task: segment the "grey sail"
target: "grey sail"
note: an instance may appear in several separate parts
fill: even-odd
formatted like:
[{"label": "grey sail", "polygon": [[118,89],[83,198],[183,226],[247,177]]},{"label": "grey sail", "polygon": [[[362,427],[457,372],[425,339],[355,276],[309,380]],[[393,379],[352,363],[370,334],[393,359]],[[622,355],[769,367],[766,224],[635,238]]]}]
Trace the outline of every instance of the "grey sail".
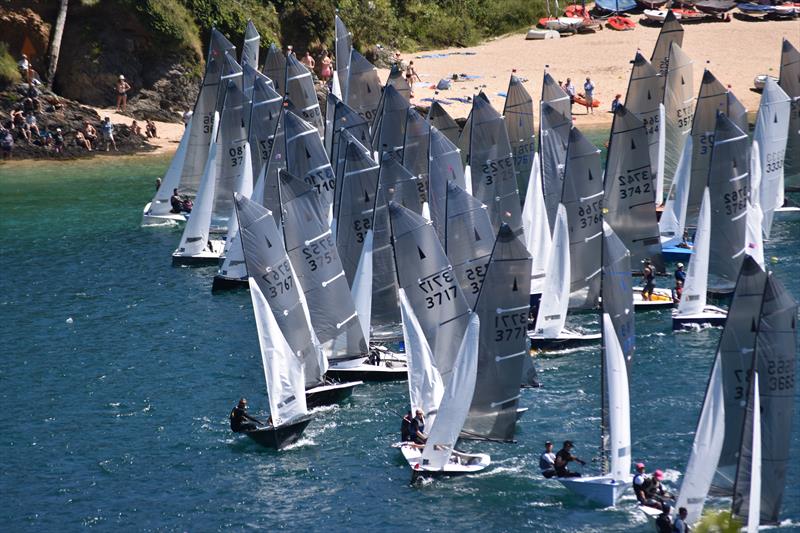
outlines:
[{"label": "grey sail", "polygon": [[[660,108],[663,98],[663,92],[664,78],[660,76],[658,72],[644,57],[639,51],[638,51],[634,60],[625,101],[625,107],[642,121],[647,137],[647,141],[649,145],[650,173],[652,177],[652,186],[656,185],[658,179],[659,139],[662,126],[660,114]],[[658,204],[662,203],[663,198],[657,198]]]},{"label": "grey sail", "polygon": [[460,344],[469,321],[470,310],[432,224],[422,217],[394,202],[390,202],[389,209],[395,258],[399,285],[405,292],[434,355],[434,361],[444,383],[449,382]]},{"label": "grey sail", "polygon": [[378,154],[379,160],[386,151],[402,155],[405,132],[406,116],[409,105],[408,101],[391,85],[384,88],[376,117],[372,125],[372,150]]},{"label": "grey sail", "polygon": [[570,133],[561,203],[565,206],[569,228],[570,282],[570,309],[578,308],[589,309],[597,306],[600,290],[600,261],[602,246],[602,220],[603,182],[600,164],[600,152],[577,128],[573,128]]},{"label": "grey sail", "polygon": [[713,145],[708,183],[711,202],[711,247],[710,252],[708,286],[709,290],[728,291],[733,290],[746,249],[747,213],[750,195],[750,168],[748,138],[726,115],[719,113],[716,120],[716,127],[713,133]]},{"label": "grey sail", "polygon": [[517,187],[520,197],[524,198],[526,193],[535,151],[535,138],[533,104],[532,99],[519,78],[512,74],[509,83],[503,115],[514,159],[514,168],[517,181]]},{"label": "grey sail", "polygon": [[240,63],[243,67],[246,65],[257,71],[259,65],[260,41],[260,35],[252,21],[250,19],[247,23],[240,61]]},{"label": "grey sail", "polygon": [[567,151],[572,123],[569,115],[565,115],[556,108],[545,102],[541,102],[540,109],[540,140],[539,145],[544,199],[551,234],[554,228],[556,213],[562,192]]},{"label": "grey sail", "polygon": [[466,188],[464,170],[459,149],[443,134],[434,127],[431,127],[430,134],[428,181],[425,188],[431,220],[442,244],[445,239],[446,201],[447,185],[448,181],[453,181],[462,188]]},{"label": "grey sail", "polygon": [[693,80],[692,61],[681,49],[677,43],[673,42],[670,47],[668,66],[665,82],[664,96],[665,120],[663,126],[665,130],[664,179],[664,190],[668,191],[674,177],[683,149],[692,126],[692,118],[694,113],[695,103]]},{"label": "grey sail", "polygon": [[434,100],[429,108],[427,116],[427,120],[431,125],[435,127],[451,141],[456,146],[460,135],[460,128],[458,124],[447,112],[440,102]]},{"label": "grey sail", "polygon": [[305,365],[305,380],[307,388],[323,381],[323,373],[319,363],[319,355],[314,344],[310,327],[303,305],[302,294],[288,256],[283,246],[283,239],[272,212],[257,203],[237,194],[235,203],[238,217],[241,238],[248,275],[253,278],[268,301],[283,334],[295,354],[301,354]]},{"label": "grey sail", "polygon": [[672,11],[669,10],[660,31],[650,59],[651,63],[662,76],[666,76],[669,68],[670,47],[673,42],[680,46],[683,44],[683,36],[684,30]]},{"label": "grey sail", "polygon": [[226,53],[235,53],[235,47],[216,29],[212,28],[208,54],[205,72],[192,117],[193,126],[190,133],[185,159],[180,178],[181,191],[186,194],[196,194],[208,155],[210,144],[214,141],[211,137],[214,126],[214,114],[217,110],[217,99],[219,91],[220,80],[224,67]]},{"label": "grey sail", "polygon": [[342,96],[348,94],[348,89],[352,43],[352,36],[343,22],[337,14],[335,17],[335,58],[336,74],[338,78]]},{"label": "grey sail", "polygon": [[260,188],[263,192],[259,198],[257,192],[259,188],[254,188],[254,194],[253,199],[257,201],[262,205],[275,213],[280,213],[281,205],[278,183],[278,179],[280,171],[286,169],[286,148],[284,128],[285,118],[286,112],[285,108],[281,108],[278,115],[272,145],[267,163],[262,170],[262,175],[255,179],[263,182]]},{"label": "grey sail", "polygon": [[541,98],[541,102],[546,102],[565,116],[571,121],[571,110],[570,97],[552,77],[549,73],[545,72],[543,78],[543,85]]},{"label": "grey sail", "polygon": [[249,132],[249,125],[251,110],[255,80],[258,75],[262,75],[255,69],[247,64],[242,64],[243,74],[243,91],[248,104],[245,114],[245,127]]},{"label": "grey sail", "polygon": [[[709,174],[710,163],[718,112],[727,113],[727,90],[713,75],[710,71],[705,70],[699,92],[690,135],[692,139],[691,169],[686,224],[693,225],[698,216],[703,193]],[[711,194],[713,199],[715,193],[712,189]]]},{"label": "grey sail", "polygon": [[520,380],[525,360],[529,358],[527,332],[529,305],[531,258],[524,246],[507,225],[502,225],[497,235],[476,307],[483,331],[480,335],[477,378],[473,398],[464,428],[470,437],[481,437],[509,441],[513,440],[516,425]]},{"label": "grey sail", "polygon": [[[456,144],[461,151],[462,165],[466,168],[469,163],[469,153],[472,136],[472,127],[473,117],[472,108],[471,108],[460,134],[458,142]],[[480,99],[487,103],[488,103],[488,97],[481,91],[473,98],[473,108],[476,100]]]},{"label": "grey sail", "polygon": [[333,220],[338,220],[339,213],[343,200],[342,196],[344,188],[341,186],[346,170],[349,161],[351,172],[355,171],[355,166],[356,156],[351,152],[357,148],[361,153],[357,157],[362,161],[361,165],[369,165],[366,168],[378,167],[374,160],[370,149],[347,131],[348,130],[344,129],[340,131],[337,150],[338,152],[336,164],[338,167],[338,174],[336,174],[336,185],[334,189],[332,212]]},{"label": "grey sail", "polygon": [[369,155],[365,148],[355,140],[347,142],[346,161],[343,176],[337,182],[337,194],[339,205],[336,215],[336,233],[335,240],[345,273],[348,285],[352,287],[367,232],[372,228],[376,202],[379,174],[379,165]]},{"label": "grey sail", "polygon": [[[768,78],[763,90],[754,132],[752,158],[758,158],[756,162],[761,172],[761,181],[759,191],[759,203],[763,212],[762,228],[767,239],[770,235],[775,209],[781,207],[784,201],[785,162],[786,149],[788,142],[791,107],[791,100],[778,84]],[[756,150],[755,145],[758,145],[758,156]]]},{"label": "grey sail", "polygon": [[271,43],[267,53],[262,71],[273,82],[275,91],[280,95],[284,95],[286,90],[286,59],[277,44]]},{"label": "grey sail", "polygon": [[221,78],[223,97],[223,104],[218,133],[219,153],[217,158],[218,170],[212,214],[212,226],[226,227],[228,219],[233,215],[233,193],[237,191],[243,171],[242,165],[246,163],[244,155],[247,136],[244,119],[246,100],[242,88],[242,69],[230,54],[225,54],[226,66]]},{"label": "grey sail", "polygon": [[403,96],[406,101],[409,101],[411,96],[411,90],[410,86],[406,80],[402,69],[396,64],[392,64],[389,75],[387,79],[386,86],[391,86],[395,88],[399,94]]},{"label": "grey sail", "polygon": [[788,40],[784,38],[782,45],[779,85],[791,99],[790,131],[786,153],[786,190],[800,190],[800,52]]},{"label": "grey sail", "polygon": [[[269,161],[275,140],[276,131],[281,111],[283,98],[273,89],[268,77],[255,71],[254,76],[251,109],[249,124],[249,141],[252,153],[253,175],[256,180],[264,167]],[[244,67],[246,73],[250,67]]]},{"label": "grey sail", "polygon": [[446,217],[446,232],[445,251],[455,273],[469,307],[474,310],[494,244],[495,233],[485,205],[451,181],[447,185]]},{"label": "grey sail", "polygon": [[311,72],[291,53],[286,60],[286,95],[288,99],[291,111],[316,128],[320,137],[324,135],[325,124],[321,112]]},{"label": "grey sail", "polygon": [[[326,125],[326,139],[330,137],[330,147],[328,154],[336,176],[340,176],[343,166],[345,151],[341,149],[341,158],[339,148],[340,144],[347,144],[340,142],[342,132],[347,131],[364,146],[370,146],[370,138],[369,123],[354,110],[334,95],[329,93],[328,100],[328,110],[331,114],[330,123]],[[330,135],[327,134],[330,129]]]},{"label": "grey sail", "polygon": [[614,115],[605,172],[604,218],[629,250],[635,270],[639,270],[642,260],[649,258],[658,272],[665,272],[664,262],[662,257],[655,201],[655,192],[656,184],[651,169],[647,132],[642,120],[630,112],[625,106],[619,105]]},{"label": "grey sail", "polygon": [[381,97],[381,85],[376,67],[354,49],[351,53],[349,79],[346,93],[343,87],[343,100],[361,116],[371,123],[375,118]]},{"label": "grey sail", "polygon": [[624,243],[609,225],[604,225],[604,232],[602,254],[602,308],[604,314],[608,314],[612,322],[629,371],[635,351],[635,327],[632,282],[631,269],[632,257]]},{"label": "grey sail", "polygon": [[472,124],[469,159],[471,168],[472,194],[487,206],[491,221],[496,233],[503,223],[508,224],[517,236],[522,234],[521,205],[514,166],[514,159],[504,119],[484,98],[475,98],[472,110]]},{"label": "grey sail", "polygon": [[[759,378],[759,398],[761,418],[761,477],[760,524],[778,525],[790,458],[792,423],[794,415],[795,381],[797,358],[797,303],[783,285],[773,275],[769,275],[766,284],[755,346],[755,360]],[[751,448],[743,446],[739,454],[740,461],[734,492],[734,512],[741,516],[747,516],[748,500],[740,496],[749,493],[749,464]],[[743,433],[747,436],[747,427]]]},{"label": "grey sail", "polygon": [[752,367],[753,351],[756,347],[760,311],[762,306],[767,279],[767,275],[754,260],[748,257],[742,264],[724,328],[719,344],[717,355],[721,366],[724,404],[724,439],[712,485],[712,492],[717,495],[732,496],[745,413],[743,406],[747,399],[749,371]]},{"label": "grey sail", "polygon": [[283,207],[283,229],[285,246],[307,301],[312,325],[329,361],[345,360],[363,357],[367,351],[367,344],[364,338],[349,288],[331,229],[327,222],[328,212],[314,188],[287,172],[282,170],[279,180],[281,199]]},{"label": "grey sail", "polygon": [[738,99],[733,92],[729,90],[726,95],[726,114],[741,130],[746,132],[749,131],[749,127],[747,115],[747,110],[744,106]]},{"label": "grey sail", "polygon": [[424,196],[421,192],[424,188],[423,178],[414,174],[399,162],[393,154],[385,154],[381,161],[380,172],[380,187],[387,203],[393,201],[397,203],[419,215],[423,213]]},{"label": "grey sail", "polygon": [[332,204],[336,180],[321,139],[317,133],[316,128],[289,110],[284,116],[284,131],[286,146],[286,167],[287,171],[312,187],[320,197],[323,208],[327,211]]},{"label": "grey sail", "polygon": [[430,133],[431,125],[413,107],[409,107],[406,114],[405,135],[403,144],[402,157],[403,165],[414,174],[423,178],[423,183],[427,178],[430,143]]}]

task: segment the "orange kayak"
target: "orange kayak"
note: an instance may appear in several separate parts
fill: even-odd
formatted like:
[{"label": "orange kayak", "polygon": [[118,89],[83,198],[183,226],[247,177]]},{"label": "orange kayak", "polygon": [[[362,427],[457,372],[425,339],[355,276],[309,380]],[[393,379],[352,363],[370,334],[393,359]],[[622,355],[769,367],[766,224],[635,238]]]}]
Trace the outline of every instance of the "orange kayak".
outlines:
[{"label": "orange kayak", "polygon": [[[586,101],[582,95],[576,95],[575,98],[575,104],[581,105],[582,106],[586,106]],[[600,103],[599,99],[593,98],[592,103],[592,107],[594,108],[599,107]]]},{"label": "orange kayak", "polygon": [[613,16],[608,18],[608,26],[615,30],[622,31],[631,30],[635,28],[635,22],[631,19],[626,17],[620,16]]}]

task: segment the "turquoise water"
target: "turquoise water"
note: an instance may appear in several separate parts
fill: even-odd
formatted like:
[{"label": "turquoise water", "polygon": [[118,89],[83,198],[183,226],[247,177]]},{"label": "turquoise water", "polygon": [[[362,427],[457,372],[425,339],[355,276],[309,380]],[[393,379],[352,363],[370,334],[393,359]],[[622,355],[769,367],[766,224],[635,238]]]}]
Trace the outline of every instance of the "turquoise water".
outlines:
[{"label": "turquoise water", "polygon": [[[230,433],[226,416],[239,396],[246,395],[256,412],[266,410],[267,401],[249,295],[245,292],[210,295],[212,269],[172,268],[169,257],[180,237],[179,229],[139,229],[141,208],[151,197],[155,179],[168,166],[167,158],[102,158],[84,162],[0,164],[0,233],[2,240],[0,292],[3,356],[0,365],[0,454],[4,465],[0,481],[0,531],[53,531],[116,527],[128,530],[420,530],[651,531],[629,495],[617,509],[598,509],[537,474],[542,441],[574,439],[581,457],[590,458],[598,444],[599,355],[596,349],[577,350],[539,360],[543,389],[522,391],[522,405],[531,409],[518,425],[517,445],[467,443],[464,448],[491,453],[493,465],[474,477],[436,481],[422,488],[409,487],[410,473],[397,451],[388,447],[399,434],[399,418],[391,411],[405,408],[405,384],[368,385],[358,388],[349,404],[319,412],[299,444],[281,453],[266,451]],[[631,384],[634,459],[665,470],[672,481],[685,466],[719,330],[672,334],[667,310],[637,315],[638,343]],[[777,276],[800,297],[800,224],[777,224],[767,249]],[[790,462],[783,514],[785,530],[800,529],[800,465]],[[800,431],[796,420],[790,456],[800,459]]]}]

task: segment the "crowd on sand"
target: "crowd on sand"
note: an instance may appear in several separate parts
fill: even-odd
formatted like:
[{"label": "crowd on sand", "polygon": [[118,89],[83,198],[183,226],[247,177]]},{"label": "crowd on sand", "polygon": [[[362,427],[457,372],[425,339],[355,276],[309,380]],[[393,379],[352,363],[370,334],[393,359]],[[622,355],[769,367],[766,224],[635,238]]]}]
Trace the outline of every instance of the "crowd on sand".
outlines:
[{"label": "crowd on sand", "polygon": [[[62,154],[70,144],[85,152],[118,150],[115,137],[115,126],[107,115],[99,123],[88,120],[83,121],[82,127],[78,128],[48,120],[49,126],[43,126],[40,122],[43,114],[53,114],[64,109],[64,104],[57,95],[43,92],[44,86],[39,75],[32,66],[26,55],[22,54],[18,67],[26,89],[25,95],[21,102],[14,104],[6,116],[0,110],[0,148],[3,160],[11,159],[15,144],[24,144],[37,146],[50,153]],[[131,135],[147,139],[158,138],[157,128],[153,120],[145,120],[142,126],[134,119],[128,127]],[[114,88],[117,98],[117,111],[124,113],[127,109],[127,95],[132,87],[121,74]]]}]

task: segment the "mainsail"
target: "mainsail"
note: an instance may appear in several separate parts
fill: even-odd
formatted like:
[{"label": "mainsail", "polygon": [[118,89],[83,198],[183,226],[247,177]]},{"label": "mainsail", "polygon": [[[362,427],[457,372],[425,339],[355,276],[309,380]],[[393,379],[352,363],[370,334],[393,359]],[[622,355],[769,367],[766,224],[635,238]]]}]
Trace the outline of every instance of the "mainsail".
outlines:
[{"label": "mainsail", "polygon": [[221,111],[221,107],[217,107],[220,79],[224,66],[226,53],[235,53],[235,47],[216,29],[212,28],[205,73],[192,116],[192,121],[195,126],[191,131],[180,181],[182,190],[186,194],[196,194],[202,177],[210,146],[216,139],[211,135],[212,131],[217,132],[214,123],[215,112]]},{"label": "mainsail", "polygon": [[514,159],[514,168],[520,197],[524,197],[528,182],[535,152],[535,138],[533,105],[532,98],[525,88],[521,79],[512,73],[510,79],[503,114]]},{"label": "mainsail", "polygon": [[477,301],[476,311],[481,323],[477,378],[468,417],[464,427],[469,436],[512,441],[515,431],[520,383],[525,359],[529,357],[527,331],[529,304],[531,258],[524,246],[505,223],[500,229],[494,244]]},{"label": "mainsail", "polygon": [[785,37],[782,44],[781,63],[779,84],[791,99],[790,133],[787,148],[786,165],[795,176],[792,180],[787,182],[787,187],[795,190],[800,189],[800,52]]},{"label": "mainsail", "polygon": [[743,258],[748,251],[746,235],[747,220],[745,215],[750,207],[750,167],[747,135],[723,114],[719,113],[716,119],[709,173],[707,178],[711,202],[711,224],[709,272],[709,288],[713,290],[730,290],[734,288]]},{"label": "mainsail", "polygon": [[252,96],[251,112],[249,122],[249,141],[252,153],[253,171],[253,176],[257,178],[269,160],[274,144],[275,136],[282,105],[282,98],[273,88],[268,78],[261,73],[255,72],[254,84]]},{"label": "mainsail", "polygon": [[324,135],[325,122],[322,116],[311,72],[291,53],[286,59],[286,84],[285,89],[289,104],[290,110],[315,127],[320,137]]},{"label": "mainsail", "polygon": [[286,170],[313,188],[320,198],[322,208],[327,212],[332,204],[336,180],[321,139],[313,126],[289,110],[284,116],[284,131],[286,147]]},{"label": "mainsail", "polygon": [[387,79],[386,86],[391,86],[395,88],[400,95],[408,101],[410,100],[411,94],[411,88],[408,82],[405,78],[405,74],[398,64],[392,64],[389,75]]},{"label": "mainsail", "polygon": [[563,186],[564,172],[570,133],[572,127],[571,114],[565,114],[543,100],[540,105],[540,137],[539,148],[544,198],[551,234],[554,229],[556,211],[560,202]]},{"label": "mainsail", "polygon": [[277,44],[271,43],[267,53],[262,71],[273,83],[275,91],[280,95],[284,95],[286,91],[286,59]]},{"label": "mainsail", "polygon": [[663,185],[665,190],[669,190],[676,172],[677,167],[692,125],[692,118],[694,114],[695,102],[693,84],[692,60],[681,49],[677,42],[672,42],[669,49],[668,70],[666,76],[663,101],[665,120],[663,126],[665,130],[665,145]]},{"label": "mainsail", "polygon": [[333,94],[328,94],[328,107],[326,113],[330,117],[329,122],[326,118],[326,127],[325,142],[330,144],[325,146],[336,177],[340,176],[343,169],[346,144],[340,141],[342,132],[347,131],[364,146],[370,146],[370,136],[369,123],[354,110]]},{"label": "mainsail", "polygon": [[541,167],[539,157],[535,154],[527,189],[525,202],[522,213],[522,220],[526,247],[533,258],[531,276],[531,294],[542,294],[548,259],[552,240],[547,216],[542,187]]},{"label": "mainsail", "polygon": [[439,101],[434,100],[431,105],[428,111],[427,119],[429,123],[447,137],[450,142],[457,145],[460,134],[460,128],[457,123],[447,112],[443,106]]},{"label": "mainsail", "polygon": [[286,168],[286,146],[284,128],[286,109],[282,107],[278,114],[271,148],[268,160],[257,180],[252,198],[274,213],[279,213],[281,209],[278,181],[279,172]]},{"label": "mainsail", "polygon": [[260,40],[260,35],[252,21],[253,20],[248,20],[246,28],[240,61],[240,63],[243,67],[246,65],[250,67],[254,70],[257,70],[259,66]]},{"label": "mainsail", "polygon": [[372,124],[372,149],[377,155],[378,161],[385,152],[392,152],[401,157],[404,142],[407,110],[410,106],[408,100],[401,95],[394,86],[385,86],[376,117]]},{"label": "mainsail", "polygon": [[404,289],[434,354],[436,366],[440,373],[444,383],[449,383],[453,372],[460,343],[469,322],[470,311],[452,268],[430,221],[394,202],[390,202],[389,209],[396,266],[400,288]]},{"label": "mainsail", "polygon": [[561,203],[566,208],[569,230],[570,254],[570,308],[593,308],[597,306],[600,290],[600,259],[602,247],[602,226],[603,182],[600,164],[600,151],[575,127],[570,132]]},{"label": "mainsail", "polygon": [[684,30],[672,11],[668,10],[664,23],[662,26],[651,56],[650,62],[662,76],[666,76],[669,69],[670,51],[672,42],[682,47]]},{"label": "mainsail", "polygon": [[605,172],[605,193],[603,205],[604,218],[630,251],[632,264],[637,272],[643,260],[649,257],[658,272],[665,272],[656,212],[655,195],[655,178],[651,171],[650,155],[648,147],[648,136],[641,118],[636,116],[623,105],[619,105],[614,114]]},{"label": "mainsail", "polygon": [[431,124],[423,118],[421,114],[412,107],[409,107],[406,114],[405,135],[402,152],[402,157],[403,165],[411,172],[416,175],[421,177],[423,185],[427,177],[429,156]]},{"label": "mainsail", "polygon": [[355,50],[351,50],[351,55],[349,79],[346,93],[343,87],[343,100],[361,116],[371,123],[376,115],[381,96],[381,85],[376,67]]},{"label": "mainsail", "polygon": [[430,215],[437,235],[443,244],[445,239],[446,201],[446,189],[448,181],[453,181],[460,187],[466,190],[466,182],[459,149],[443,134],[431,126],[430,135],[429,163],[428,172],[428,182],[425,188]]},{"label": "mainsail", "polygon": [[186,126],[178,147],[171,161],[167,171],[150,204],[150,208],[147,214],[152,215],[165,215],[172,210],[171,200],[173,189],[178,188],[180,184],[181,175],[187,152],[189,142],[191,135],[192,119],[190,119]]},{"label": "mainsail", "polygon": [[694,239],[694,251],[692,259],[689,265],[681,299],[678,304],[678,316],[702,313],[706,307],[707,301],[708,274],[709,264],[711,225],[711,203],[708,186],[704,191]]},{"label": "mainsail", "polygon": [[489,218],[486,206],[451,181],[447,183],[446,219],[446,232],[445,249],[469,307],[473,310],[486,273],[487,266],[494,245],[495,233]]},{"label": "mainsail", "polygon": [[762,94],[753,137],[753,158],[758,152],[758,161],[753,162],[759,166],[761,178],[759,195],[759,201],[763,214],[762,226],[765,237],[769,238],[775,209],[781,207],[784,202],[784,164],[789,133],[791,106],[791,99],[775,81],[768,78]]},{"label": "mainsail", "polygon": [[335,57],[336,75],[338,78],[340,90],[342,95],[347,95],[350,77],[350,66],[352,46],[352,36],[343,22],[337,14],[335,17]]},{"label": "mainsail", "polygon": [[603,229],[602,272],[602,305],[603,313],[609,317],[612,323],[614,332],[629,371],[635,349],[635,327],[631,269],[631,255],[623,242],[615,233],[609,225],[604,223]]},{"label": "mainsail", "polygon": [[329,361],[335,361],[359,358],[366,355],[367,347],[331,229],[328,223],[328,211],[314,188],[284,170],[279,180],[281,198],[283,206],[283,229],[285,246],[306,298],[313,327]]},{"label": "mainsail", "polygon": [[552,244],[548,258],[546,270],[547,274],[543,284],[542,293],[535,323],[535,334],[547,339],[557,338],[564,328],[569,304],[570,286],[569,272],[570,258],[569,233],[566,209],[563,205],[559,205],[556,213]]},{"label": "mainsail", "polygon": [[291,348],[291,353],[299,357],[304,364],[305,386],[312,387],[322,382],[324,373],[327,368],[327,362],[315,341],[302,291],[283,244],[283,239],[272,212],[237,193],[235,201],[247,273],[269,304],[283,336]]},{"label": "mainsail", "polygon": [[512,151],[503,117],[483,98],[475,98],[473,102],[469,161],[471,170],[472,194],[487,206],[490,219],[496,233],[503,223],[508,224],[516,235],[522,234],[521,207]]}]

